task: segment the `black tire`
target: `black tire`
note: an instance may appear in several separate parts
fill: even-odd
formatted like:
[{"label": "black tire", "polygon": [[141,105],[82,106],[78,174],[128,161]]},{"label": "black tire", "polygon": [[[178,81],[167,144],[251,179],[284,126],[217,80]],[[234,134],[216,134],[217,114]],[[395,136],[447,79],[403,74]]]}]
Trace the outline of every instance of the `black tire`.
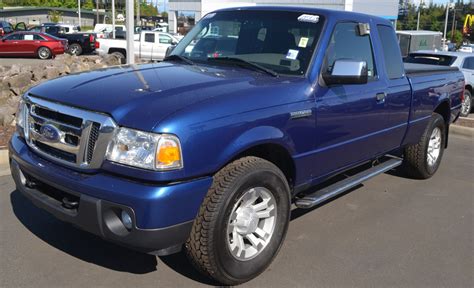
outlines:
[{"label": "black tire", "polygon": [[[420,140],[417,144],[408,146],[405,148],[404,155],[404,162],[402,168],[406,174],[410,177],[418,179],[427,179],[433,176],[439,168],[444,151],[446,140],[446,124],[443,117],[437,113],[433,113],[429,123],[426,128]],[[439,153],[435,161],[430,166],[428,158],[428,151],[430,140],[433,136],[433,132],[437,127],[440,131],[441,135],[440,136]]]},{"label": "black tire", "polygon": [[473,101],[472,96],[469,90],[466,89],[464,93],[464,100],[462,104],[461,112],[460,116],[463,117],[468,117],[472,109],[472,105]]},{"label": "black tire", "polygon": [[126,54],[125,56],[122,52],[118,51],[116,51],[109,54],[116,56],[119,60],[119,61],[121,64],[125,64],[126,62]]},{"label": "black tire", "polygon": [[78,56],[82,54],[83,52],[82,46],[81,45],[77,43],[74,43],[69,46],[68,51],[69,54]]},{"label": "black tire", "polygon": [[39,59],[46,60],[51,58],[52,57],[52,53],[50,49],[46,47],[40,47],[37,52],[37,55]]},{"label": "black tire", "polygon": [[[186,244],[187,255],[197,269],[222,284],[227,285],[234,285],[243,283],[252,279],[264,271],[271,263],[279,251],[286,235],[290,217],[290,191],[285,175],[273,164],[258,157],[245,157],[231,163],[214,175],[214,180],[194,222],[191,234]],[[270,191],[275,200],[277,216],[275,220],[273,233],[265,247],[253,258],[242,261],[236,258],[230,250],[227,226],[236,203],[242,203],[240,197],[254,187],[263,187]]]}]

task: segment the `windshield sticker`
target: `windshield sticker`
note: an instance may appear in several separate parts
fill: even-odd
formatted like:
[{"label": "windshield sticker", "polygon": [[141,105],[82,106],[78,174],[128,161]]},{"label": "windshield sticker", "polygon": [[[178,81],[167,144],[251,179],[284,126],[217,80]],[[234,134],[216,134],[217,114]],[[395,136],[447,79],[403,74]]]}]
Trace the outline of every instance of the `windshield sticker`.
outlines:
[{"label": "windshield sticker", "polygon": [[302,22],[317,23],[319,22],[319,17],[318,15],[302,14],[302,15],[298,17],[298,21]]},{"label": "windshield sticker", "polygon": [[298,47],[302,48],[306,48],[308,44],[309,39],[310,38],[302,37],[299,42]]},{"label": "windshield sticker", "polygon": [[296,50],[290,49],[287,54],[286,57],[286,59],[294,60],[298,57],[299,51],[300,50]]}]

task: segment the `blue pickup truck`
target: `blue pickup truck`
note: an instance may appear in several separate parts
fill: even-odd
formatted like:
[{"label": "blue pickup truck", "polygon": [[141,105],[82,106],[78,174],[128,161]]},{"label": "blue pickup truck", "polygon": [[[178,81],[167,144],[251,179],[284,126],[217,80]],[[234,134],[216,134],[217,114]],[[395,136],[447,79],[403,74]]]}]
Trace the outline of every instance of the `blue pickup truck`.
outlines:
[{"label": "blue pickup truck", "polygon": [[376,175],[397,168],[408,176],[423,179],[431,177],[437,170],[448,142],[449,125],[459,116],[464,87],[463,75],[456,68],[420,65],[404,66],[393,27],[385,19],[356,13],[293,7],[254,7],[218,10],[203,17],[162,63],[113,67],[109,69],[71,75],[43,83],[29,90],[22,98],[17,116],[17,131],[9,145],[11,170],[18,190],[36,205],[60,219],[118,244],[155,255],[167,255],[184,249],[197,269],[221,283],[229,285],[243,283],[262,273],[278,253],[287,231],[292,203],[303,210],[314,207]]}]

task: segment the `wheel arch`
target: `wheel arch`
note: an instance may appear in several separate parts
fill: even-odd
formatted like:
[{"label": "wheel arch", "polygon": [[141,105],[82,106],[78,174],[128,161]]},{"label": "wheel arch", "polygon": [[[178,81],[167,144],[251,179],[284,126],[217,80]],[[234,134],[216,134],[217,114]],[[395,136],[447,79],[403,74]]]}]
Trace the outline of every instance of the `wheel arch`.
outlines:
[{"label": "wheel arch", "polygon": [[434,110],[433,112],[438,114],[442,116],[444,120],[446,129],[445,138],[445,148],[449,147],[448,146],[449,132],[449,127],[451,116],[451,109],[448,100],[443,100],[445,101],[440,102]]},{"label": "wheel arch", "polygon": [[294,160],[291,155],[294,155],[293,143],[289,137],[285,135],[282,131],[274,127],[265,126],[254,128],[237,137],[225,152],[226,157],[220,157],[225,159],[224,161],[220,161],[220,163],[226,163],[218,168],[218,171],[230,163],[238,159],[249,156],[259,157],[268,161],[274,164],[282,171],[286,178],[291,189],[294,186],[296,177],[296,166]]}]

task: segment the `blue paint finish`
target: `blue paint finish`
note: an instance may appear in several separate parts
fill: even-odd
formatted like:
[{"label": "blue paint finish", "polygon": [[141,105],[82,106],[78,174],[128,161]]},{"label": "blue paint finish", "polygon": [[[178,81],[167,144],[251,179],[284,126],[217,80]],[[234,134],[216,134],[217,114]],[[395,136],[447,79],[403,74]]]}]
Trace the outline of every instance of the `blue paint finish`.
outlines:
[{"label": "blue paint finish", "polygon": [[16,160],[25,172],[61,190],[74,193],[78,193],[109,201],[115,203],[125,205],[133,209],[135,213],[137,227],[143,229],[151,229],[162,228],[186,222],[194,219],[205,196],[212,182],[212,178],[207,177],[170,185],[155,183],[147,184],[112,175],[108,173],[86,174],[81,174],[45,160],[29,150],[23,140],[15,134],[10,143],[10,157]]},{"label": "blue paint finish", "polygon": [[[376,24],[391,25],[386,19],[361,14],[318,9],[286,7],[248,7],[241,10],[286,10],[323,15],[326,21],[310,67],[304,77],[281,76],[277,78],[264,74],[236,67],[199,64],[194,66],[166,63],[119,67],[67,76],[38,85],[28,92],[44,99],[110,115],[118,125],[156,133],[171,133],[178,136],[182,145],[184,168],[176,171],[157,172],[134,168],[106,161],[96,174],[81,174],[48,162],[28,150],[22,141],[15,137],[11,141],[13,157],[27,170],[60,187],[132,207],[136,214],[140,228],[158,228],[172,225],[193,219],[212,181],[211,176],[242,152],[257,145],[272,144],[284,148],[293,159],[296,169],[295,186],[318,183],[335,173],[418,141],[426,126],[433,111],[444,101],[449,102],[453,120],[459,113],[462,74],[458,72],[443,73],[388,79],[385,73],[385,66]],[[326,87],[320,79],[320,70],[335,24],[342,21],[370,23],[374,54],[378,77],[364,85],[345,85]],[[310,110],[312,114],[300,119],[290,119],[291,112]],[[378,93],[386,93],[385,102],[380,103],[375,100]],[[182,181],[178,184],[165,184]]]}]

